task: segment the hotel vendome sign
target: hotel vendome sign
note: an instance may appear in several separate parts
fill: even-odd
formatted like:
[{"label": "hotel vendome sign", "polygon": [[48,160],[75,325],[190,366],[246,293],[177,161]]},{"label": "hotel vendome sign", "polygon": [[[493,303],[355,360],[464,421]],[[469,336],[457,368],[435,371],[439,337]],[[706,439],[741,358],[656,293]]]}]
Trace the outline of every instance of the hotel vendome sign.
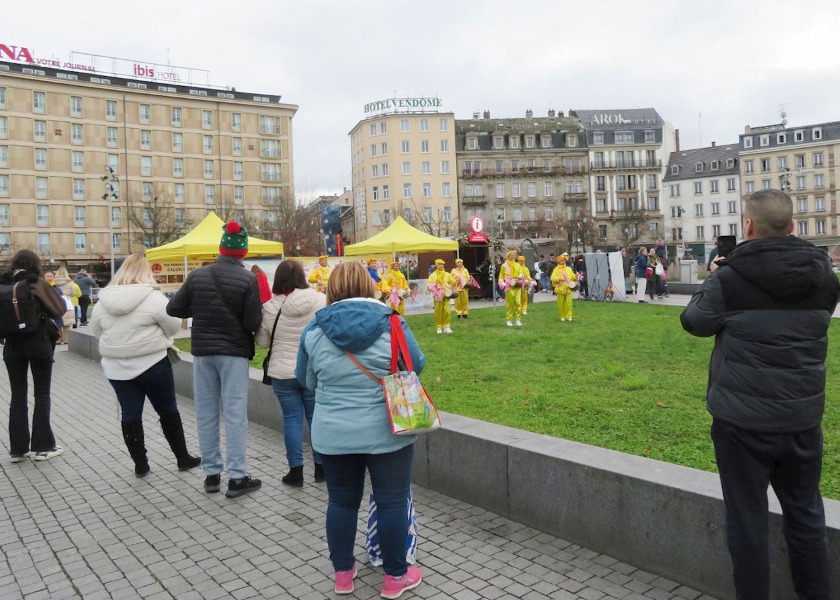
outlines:
[{"label": "hotel vendome sign", "polygon": [[437,112],[442,105],[442,100],[437,97],[394,97],[369,103],[364,105],[364,110],[365,114],[386,113]]}]

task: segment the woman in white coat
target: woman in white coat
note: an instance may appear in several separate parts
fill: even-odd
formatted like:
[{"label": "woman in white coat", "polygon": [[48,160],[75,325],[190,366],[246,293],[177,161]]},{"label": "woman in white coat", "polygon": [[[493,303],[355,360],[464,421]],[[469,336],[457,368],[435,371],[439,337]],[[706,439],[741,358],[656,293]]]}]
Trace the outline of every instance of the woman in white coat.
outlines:
[{"label": "woman in white coat", "polygon": [[[256,336],[256,344],[272,348],[267,372],[272,380],[272,386],[282,409],[284,424],[284,441],[289,469],[289,473],[281,479],[285,484],[297,487],[303,486],[303,419],[311,426],[315,403],[315,392],[302,387],[294,375],[297,359],[300,336],[304,329],[314,317],[315,313],[326,305],[326,295],[310,288],[301,263],[293,260],[285,260],[277,266],[272,289],[274,296],[262,307],[262,322]],[[317,453],[313,453],[315,482],[325,481],[320,457]]]},{"label": "woman in white coat", "polygon": [[103,371],[116,393],[121,409],[121,423],[124,440],[135,465],[135,475],[143,478],[150,470],[146,452],[142,416],[146,396],[159,416],[163,432],[177,460],[179,470],[186,471],[199,465],[202,459],[190,455],[187,450],[181,418],[177,407],[172,367],[167,352],[173,344],[172,336],[180,329],[180,319],[167,315],[166,308],[168,301],[153,278],[150,266],[144,255],[131,255],[123,263],[108,286],[101,290],[90,320],[90,329],[98,337]]}]

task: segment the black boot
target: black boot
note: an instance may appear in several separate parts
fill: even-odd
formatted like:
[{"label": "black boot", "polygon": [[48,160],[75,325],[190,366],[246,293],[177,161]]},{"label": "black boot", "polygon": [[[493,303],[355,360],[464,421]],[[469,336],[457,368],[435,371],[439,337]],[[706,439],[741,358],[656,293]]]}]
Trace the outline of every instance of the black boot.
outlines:
[{"label": "black boot", "polygon": [[135,473],[137,477],[144,477],[150,470],[147,458],[144,440],[144,433],[142,420],[139,419],[121,423],[124,440],[135,466]]},{"label": "black boot", "polygon": [[180,471],[187,471],[200,465],[201,461],[200,457],[191,456],[187,450],[181,418],[179,412],[174,412],[165,414],[160,416],[160,423],[164,434],[171,449],[177,460],[178,467]]},{"label": "black boot", "polygon": [[292,467],[287,475],[286,475],[280,480],[285,484],[296,487],[303,487],[303,466],[299,466],[297,467]]},{"label": "black boot", "polygon": [[316,463],[314,467],[314,478],[315,482],[325,482],[325,477],[324,468],[322,464]]}]

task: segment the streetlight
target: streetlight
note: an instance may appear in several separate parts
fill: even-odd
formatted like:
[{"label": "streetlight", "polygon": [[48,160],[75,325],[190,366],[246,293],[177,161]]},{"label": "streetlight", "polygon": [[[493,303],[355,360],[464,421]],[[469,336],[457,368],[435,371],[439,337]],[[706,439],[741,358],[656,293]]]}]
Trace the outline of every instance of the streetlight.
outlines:
[{"label": "streetlight", "polygon": [[118,187],[119,185],[119,180],[112,167],[106,165],[104,174],[100,178],[105,184],[106,193],[102,195],[102,200],[107,200],[109,209],[108,214],[110,241],[110,261],[111,279],[113,279],[115,274],[115,253],[114,242],[113,219],[113,201],[119,199]]}]

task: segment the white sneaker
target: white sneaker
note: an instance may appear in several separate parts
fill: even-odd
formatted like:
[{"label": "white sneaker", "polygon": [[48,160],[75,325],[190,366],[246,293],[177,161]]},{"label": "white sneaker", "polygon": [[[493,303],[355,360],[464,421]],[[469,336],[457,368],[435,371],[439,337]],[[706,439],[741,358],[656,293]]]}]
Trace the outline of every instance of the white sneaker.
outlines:
[{"label": "white sneaker", "polygon": [[29,452],[24,453],[26,454],[18,455],[11,455],[10,463],[19,463],[24,461],[29,457],[31,453]]},{"label": "white sneaker", "polygon": [[442,334],[442,330],[441,328],[437,328],[436,333],[438,334]]},{"label": "white sneaker", "polygon": [[510,321],[506,321],[506,326],[511,327],[513,326],[513,323]]},{"label": "white sneaker", "polygon": [[51,450],[39,452],[35,453],[33,460],[38,461],[45,461],[63,454],[64,451],[62,447],[57,446]]},{"label": "white sneaker", "polygon": [[522,326],[522,322],[520,320],[516,320],[515,324],[517,327],[521,327]]},{"label": "white sneaker", "polygon": [[561,322],[565,321],[567,319],[564,318],[559,319],[561,320]]},{"label": "white sneaker", "polygon": [[571,322],[572,320],[571,316],[570,318],[569,316],[568,321]]},{"label": "white sneaker", "polygon": [[524,316],[528,314],[527,311],[523,311],[522,314]]},{"label": "white sneaker", "polygon": [[443,329],[444,333],[449,334],[453,333],[452,328],[448,326]]}]

